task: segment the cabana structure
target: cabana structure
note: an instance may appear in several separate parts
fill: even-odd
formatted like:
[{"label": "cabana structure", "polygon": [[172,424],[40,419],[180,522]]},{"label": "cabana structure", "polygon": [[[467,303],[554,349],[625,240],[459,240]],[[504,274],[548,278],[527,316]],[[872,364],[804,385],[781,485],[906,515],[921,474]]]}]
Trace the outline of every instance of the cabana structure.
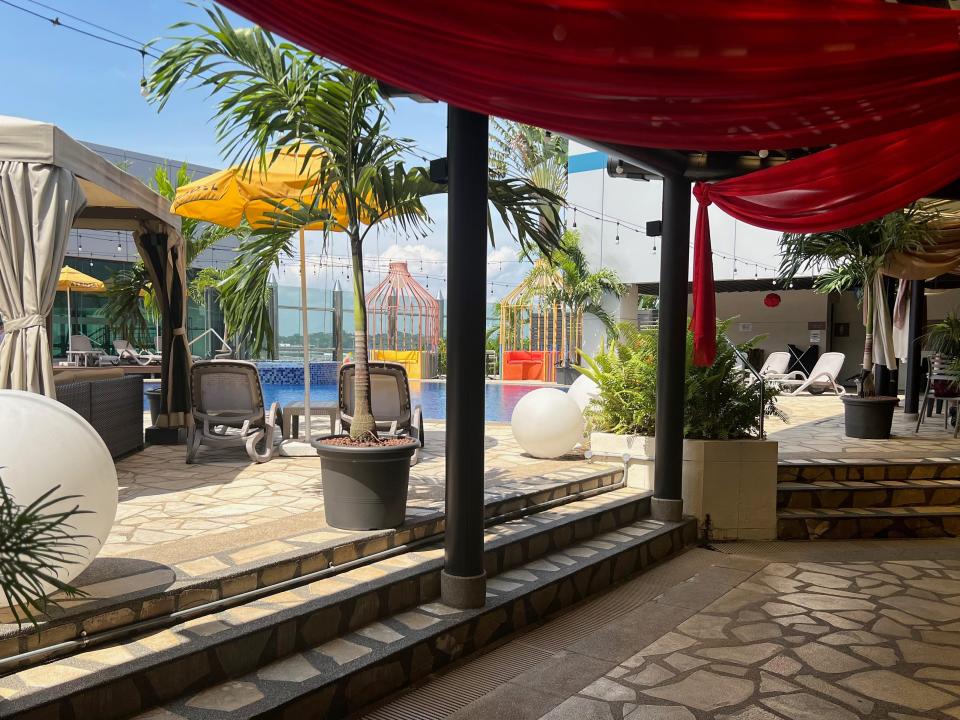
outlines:
[{"label": "cabana structure", "polygon": [[[573,312],[555,300],[562,281],[556,273],[534,271],[502,298],[499,305],[500,321],[501,377],[505,380],[531,380],[553,382],[556,378],[556,368],[570,355],[570,348],[580,347],[582,343],[582,312]],[[546,260],[538,259],[537,265],[546,265]]]},{"label": "cabana structure", "polygon": [[390,262],[388,275],[366,295],[368,322],[370,359],[397,362],[404,365],[411,379],[426,379],[436,376],[440,334],[440,306],[438,301],[410,275],[406,261]]},{"label": "cabana structure", "polygon": [[169,211],[168,201],[52,124],[0,115],[0,315],[4,317],[6,333],[0,346],[0,389],[19,389],[55,396],[47,318],[52,310],[60,271],[66,252],[69,233],[72,228],[130,231],[156,291],[162,317],[163,357],[161,368],[163,395],[160,414],[151,439],[155,442],[176,436],[176,429],[184,425],[189,405],[188,377],[190,361],[186,335],[186,296],[185,263],[179,218]]}]

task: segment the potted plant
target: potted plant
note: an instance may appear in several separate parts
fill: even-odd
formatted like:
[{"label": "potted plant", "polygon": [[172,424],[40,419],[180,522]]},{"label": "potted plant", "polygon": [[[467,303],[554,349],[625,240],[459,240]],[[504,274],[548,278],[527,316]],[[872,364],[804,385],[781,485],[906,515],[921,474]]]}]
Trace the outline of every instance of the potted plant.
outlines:
[{"label": "potted plant", "polygon": [[[218,139],[227,154],[252,166],[267,167],[282,152],[302,152],[305,167],[315,168],[304,180],[300,202],[274,203],[274,226],[254,231],[240,246],[239,254],[219,285],[225,317],[254,355],[272,344],[272,330],[267,303],[271,274],[283,256],[293,256],[292,235],[303,228],[323,231],[325,243],[333,232],[345,235],[349,243],[352,267],[354,332],[354,412],[348,435],[333,435],[317,440],[328,523],[352,529],[397,527],[404,521],[410,459],[419,444],[419,438],[380,435],[372,414],[368,360],[363,245],[374,229],[387,223],[401,232],[423,233],[430,220],[422,198],[446,192],[446,186],[432,182],[425,167],[406,168],[402,158],[415,150],[413,142],[388,135],[388,107],[374,78],[339,67],[289,43],[278,43],[271,34],[259,28],[237,30],[219,7],[207,8],[210,25],[184,23],[197,31],[196,37],[181,37],[158,59],[149,86],[150,97],[161,105],[183,81],[193,81],[219,98],[216,116]],[[535,244],[547,251],[560,243],[556,213],[544,214],[540,208],[562,204],[562,198],[521,178],[491,178],[487,195],[503,221],[524,249]]]},{"label": "potted plant", "polygon": [[873,372],[875,339],[881,342],[888,364],[893,358],[892,340],[884,329],[891,327],[889,322],[876,325],[878,314],[890,314],[885,303],[881,274],[888,261],[897,253],[917,250],[933,242],[930,222],[935,216],[918,206],[912,206],[866,223],[839,230],[814,233],[785,233],[781,240],[782,258],[780,276],[782,282],[787,282],[806,270],[817,271],[826,267],[814,280],[814,290],[821,293],[856,291],[864,311],[865,341],[857,395],[843,395],[846,434],[851,437],[880,439],[889,437],[894,409],[899,402],[898,397],[877,395]]},{"label": "potted plant", "polygon": [[[929,329],[926,336],[926,344],[928,349],[954,372],[960,369],[957,364],[960,360],[960,319],[955,312],[951,312],[942,320],[932,325]],[[933,386],[937,397],[955,397],[960,395],[960,388],[956,382],[949,380],[933,380]]]},{"label": "potted plant", "polygon": [[[760,430],[760,415],[779,414],[774,403],[778,389],[750,378],[737,366],[751,342],[735,347],[725,339],[730,321],[718,323],[718,350],[715,362],[705,369],[692,364],[692,336],[688,333],[683,473],[684,513],[696,516],[715,539],[771,539],[776,535],[776,481],[777,443],[766,440]],[[638,328],[625,324],[604,350],[593,357],[584,356],[585,367],[580,371],[598,385],[597,395],[586,411],[591,429],[590,442],[592,455],[624,462],[628,485],[652,491],[655,445],[657,327]]]}]

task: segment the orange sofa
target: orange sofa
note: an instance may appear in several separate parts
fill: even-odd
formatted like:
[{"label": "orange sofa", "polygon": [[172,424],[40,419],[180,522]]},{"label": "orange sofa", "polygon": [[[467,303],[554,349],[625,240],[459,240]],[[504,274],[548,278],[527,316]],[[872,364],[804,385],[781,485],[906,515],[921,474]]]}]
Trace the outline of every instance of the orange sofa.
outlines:
[{"label": "orange sofa", "polygon": [[545,366],[544,359],[545,353],[538,351],[511,350],[503,352],[502,380],[533,380],[542,381],[544,377]]}]

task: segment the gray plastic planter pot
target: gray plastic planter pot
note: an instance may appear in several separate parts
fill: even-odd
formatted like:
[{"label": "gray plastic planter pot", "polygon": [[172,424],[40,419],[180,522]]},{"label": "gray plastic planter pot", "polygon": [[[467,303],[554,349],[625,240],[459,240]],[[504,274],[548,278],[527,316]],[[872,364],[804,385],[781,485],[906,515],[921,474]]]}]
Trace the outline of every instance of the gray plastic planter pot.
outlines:
[{"label": "gray plastic planter pot", "polygon": [[327,524],[335,528],[351,530],[369,530],[395,528],[404,523],[408,491],[411,456],[420,445],[415,441],[403,446],[373,447],[349,447],[325,445],[318,441],[315,446],[321,459],[321,470],[324,500],[324,510]]},{"label": "gray plastic planter pot", "polygon": [[886,439],[890,437],[894,409],[899,403],[899,398],[883,396],[873,397],[841,396],[844,405],[845,425],[845,434],[849,437],[864,439]]}]

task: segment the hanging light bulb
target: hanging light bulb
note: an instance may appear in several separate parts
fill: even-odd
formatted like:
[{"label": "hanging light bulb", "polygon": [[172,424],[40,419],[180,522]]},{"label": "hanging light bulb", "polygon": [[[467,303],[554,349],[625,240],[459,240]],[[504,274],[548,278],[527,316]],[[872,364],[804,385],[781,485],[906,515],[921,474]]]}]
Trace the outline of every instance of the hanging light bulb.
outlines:
[{"label": "hanging light bulb", "polygon": [[656,240],[654,237],[652,249],[652,254],[655,255],[657,254],[657,249]]},{"label": "hanging light bulb", "polygon": [[619,245],[620,241],[620,237],[619,232],[620,225],[617,221],[616,226],[615,244]]},{"label": "hanging light bulb", "polygon": [[89,266],[92,267],[94,266],[94,263],[92,259],[91,259],[89,263]]},{"label": "hanging light bulb", "polygon": [[122,252],[122,242],[118,233],[118,238],[117,249],[118,253]]},{"label": "hanging light bulb", "polygon": [[732,269],[733,276],[736,276],[737,272],[737,269],[736,260],[734,260],[733,265],[733,271]]},{"label": "hanging light bulb", "polygon": [[78,253],[82,253],[83,252],[82,243],[82,236],[79,232],[77,238],[77,249]]},{"label": "hanging light bulb", "polygon": [[755,266],[755,276],[754,274],[755,279],[758,279],[758,266]]},{"label": "hanging light bulb", "polygon": [[772,281],[772,285],[775,286],[777,285],[777,280],[775,277]]},{"label": "hanging light bulb", "polygon": [[141,95],[146,98],[149,94],[148,82],[145,76],[145,61],[146,51],[145,47],[140,49],[141,59],[141,68],[140,91]]},{"label": "hanging light bulb", "polygon": [[573,228],[577,228],[577,210],[575,206],[573,209],[573,221],[572,226]]}]

